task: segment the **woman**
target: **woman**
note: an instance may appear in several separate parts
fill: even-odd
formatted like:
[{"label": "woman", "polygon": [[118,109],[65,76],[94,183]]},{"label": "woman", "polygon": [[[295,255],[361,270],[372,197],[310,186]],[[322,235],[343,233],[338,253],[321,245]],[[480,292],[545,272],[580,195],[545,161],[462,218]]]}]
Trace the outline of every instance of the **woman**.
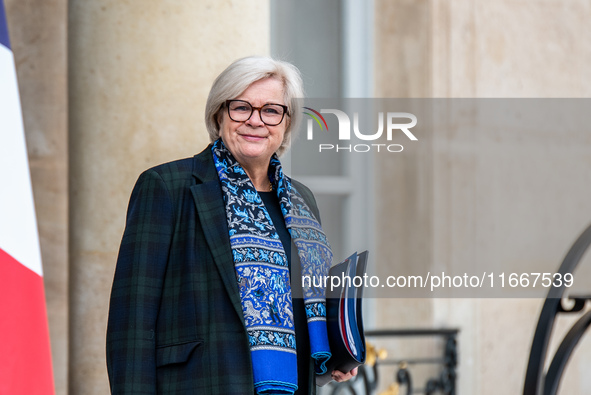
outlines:
[{"label": "woman", "polygon": [[[250,57],[233,62],[214,82],[206,104],[206,123],[212,144],[197,156],[157,166],[146,171],[139,177],[131,196],[112,290],[107,333],[107,364],[112,394],[292,394],[315,393],[314,375],[323,371],[326,360],[330,357],[323,314],[323,290],[302,288],[296,280],[290,289],[290,278],[301,279],[301,275],[326,275],[332,255],[318,221],[318,211],[313,195],[305,186],[284,176],[277,155],[284,152],[300,117],[297,99],[303,96],[301,79],[296,68],[290,64],[263,57]],[[338,381],[348,380],[357,372],[334,372],[333,377]]]}]

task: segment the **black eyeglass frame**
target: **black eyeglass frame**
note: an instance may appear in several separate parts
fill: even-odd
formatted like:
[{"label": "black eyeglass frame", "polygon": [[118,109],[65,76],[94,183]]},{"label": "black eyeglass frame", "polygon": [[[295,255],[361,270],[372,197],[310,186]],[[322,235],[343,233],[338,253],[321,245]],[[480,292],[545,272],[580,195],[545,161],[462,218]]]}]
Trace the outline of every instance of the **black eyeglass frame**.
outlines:
[{"label": "black eyeglass frame", "polygon": [[[267,103],[260,107],[256,107],[247,101],[243,100],[235,99],[225,100],[225,105],[227,109],[228,116],[235,122],[245,122],[249,120],[252,116],[254,112],[254,110],[258,110],[259,114],[259,117],[264,124],[268,126],[276,126],[282,123],[282,122],[285,117],[285,115],[290,116],[288,107],[286,105],[274,103]],[[274,124],[270,124],[264,121],[261,112],[262,108],[269,105],[272,105],[282,107],[284,111],[281,119],[278,123]],[[251,112],[249,116],[243,121],[238,121],[233,119],[230,113],[230,102],[240,102],[248,104],[251,108]]]}]

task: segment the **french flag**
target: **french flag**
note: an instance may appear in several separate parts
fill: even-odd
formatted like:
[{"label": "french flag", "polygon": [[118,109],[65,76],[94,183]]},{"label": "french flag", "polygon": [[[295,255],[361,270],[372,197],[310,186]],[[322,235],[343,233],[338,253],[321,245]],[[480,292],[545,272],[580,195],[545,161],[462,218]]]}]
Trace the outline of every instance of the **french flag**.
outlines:
[{"label": "french flag", "polygon": [[41,259],[32,191],[14,60],[9,41],[4,2],[0,0],[0,168],[2,172],[0,188],[0,395],[54,395],[54,389]]}]

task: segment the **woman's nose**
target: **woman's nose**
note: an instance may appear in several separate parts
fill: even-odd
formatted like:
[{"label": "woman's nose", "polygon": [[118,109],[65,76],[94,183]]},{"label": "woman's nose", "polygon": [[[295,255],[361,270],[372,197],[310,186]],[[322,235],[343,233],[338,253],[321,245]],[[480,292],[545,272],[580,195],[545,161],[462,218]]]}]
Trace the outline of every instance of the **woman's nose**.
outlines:
[{"label": "woman's nose", "polygon": [[253,126],[255,126],[259,127],[263,125],[265,124],[263,123],[261,118],[259,109],[253,109],[253,112],[251,116],[246,122],[247,123]]}]

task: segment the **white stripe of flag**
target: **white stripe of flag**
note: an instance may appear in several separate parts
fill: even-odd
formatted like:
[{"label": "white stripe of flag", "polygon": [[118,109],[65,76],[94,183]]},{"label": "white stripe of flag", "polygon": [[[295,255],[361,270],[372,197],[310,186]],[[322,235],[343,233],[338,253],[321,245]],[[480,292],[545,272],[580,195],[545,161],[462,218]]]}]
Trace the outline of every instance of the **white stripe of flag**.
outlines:
[{"label": "white stripe of flag", "polygon": [[4,169],[2,177],[2,188],[0,188],[0,247],[6,252],[38,275],[42,275],[42,270],[37,229],[27,155],[18,88],[12,52],[3,45],[0,45],[0,87],[0,118],[1,122],[0,147],[0,168]]},{"label": "white stripe of flag", "polygon": [[3,0],[0,0],[0,168],[3,172],[0,190],[0,394],[23,395],[53,395],[54,391],[48,328],[39,242],[25,139],[14,60],[9,41]]}]

